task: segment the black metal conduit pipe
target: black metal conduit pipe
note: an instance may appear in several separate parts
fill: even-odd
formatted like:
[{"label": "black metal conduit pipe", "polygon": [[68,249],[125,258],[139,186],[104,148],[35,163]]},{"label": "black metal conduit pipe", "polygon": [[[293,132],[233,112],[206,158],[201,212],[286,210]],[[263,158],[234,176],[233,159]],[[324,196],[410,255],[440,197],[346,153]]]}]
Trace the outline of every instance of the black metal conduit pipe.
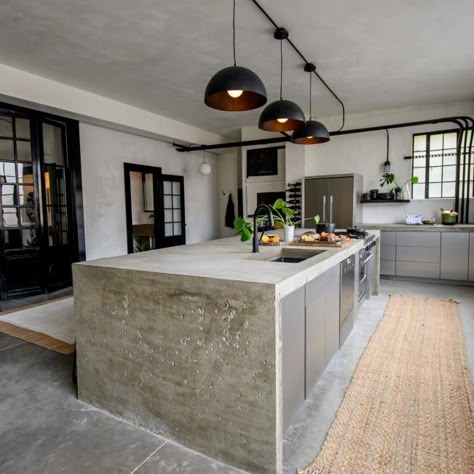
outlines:
[{"label": "black metal conduit pipe", "polygon": [[[469,220],[470,201],[471,196],[469,191],[470,189],[471,172],[472,158],[472,152],[474,128],[474,120],[469,117],[462,117],[461,119],[465,125],[464,136],[464,142],[462,150],[462,181],[461,204],[461,221],[464,222]],[[468,138],[468,131],[472,132],[470,138]]]},{"label": "black metal conduit pipe", "polygon": [[[465,187],[462,193],[460,191],[460,186],[461,167],[462,163],[461,156],[463,149],[462,145],[463,139],[465,144],[464,153],[468,153],[467,168],[467,182],[471,177],[472,151],[474,132],[474,119],[467,116],[461,116],[459,117],[448,117],[419,121],[385,125],[346,130],[339,130],[330,132],[331,136],[345,135],[400,128],[442,123],[453,123],[459,127],[460,131],[457,146],[457,156],[455,198],[455,210],[460,213],[460,223],[466,223],[469,217],[469,186]],[[285,134],[285,136],[272,138],[241,141],[218,144],[190,146],[174,143],[173,144],[178,152],[187,152],[218,149],[234,148],[238,147],[282,143],[290,141],[291,137]],[[467,131],[471,130],[471,136],[469,142],[469,146],[467,146]]]},{"label": "black metal conduit pipe", "polygon": [[[473,165],[472,161],[473,153],[474,126],[474,119],[469,117],[465,117],[470,125],[470,141],[468,153],[467,158],[467,166],[468,170],[467,181],[469,183],[471,182],[471,169]],[[469,221],[470,205],[470,199],[474,197],[474,182],[473,185],[473,193],[469,195],[469,184],[467,189],[466,212],[466,220]],[[472,178],[474,179],[474,175]]]},{"label": "black metal conduit pipe", "polygon": [[[173,146],[180,152],[189,152],[206,150],[219,149],[234,148],[246,146],[270,144],[287,142],[291,140],[291,136],[282,136],[282,137],[258,139],[254,140],[240,141],[230,142],[218,144],[204,145],[185,145],[173,142]],[[454,123],[460,127],[463,125],[456,121],[459,117],[447,117],[445,118],[433,119],[421,121],[401,123],[346,130],[329,132],[331,136],[335,136],[368,132],[399,128],[410,127],[448,122]]]},{"label": "black metal conduit pipe", "polygon": [[[460,128],[460,133],[458,137],[456,149],[456,171],[455,194],[455,199],[454,210],[459,213],[460,213],[460,198],[461,200],[460,191],[461,163],[462,142],[464,133],[464,123],[459,120],[454,121]],[[463,215],[459,215],[459,219],[462,224],[463,221]]]},{"label": "black metal conduit pipe", "polygon": [[459,120],[463,125],[463,129],[460,136],[461,146],[460,152],[458,157],[459,159],[459,167],[460,177],[459,184],[460,188],[459,193],[459,208],[457,209],[459,212],[459,219],[462,224],[464,221],[465,215],[465,173],[466,171],[464,161],[464,154],[467,150],[467,125],[465,120],[459,118]]},{"label": "black metal conduit pipe", "polygon": [[[342,124],[338,131],[343,130],[345,123],[345,107],[342,101],[316,70],[314,73],[319,80],[339,103],[342,109]],[[257,0],[251,0],[264,15],[272,24],[276,29],[280,27],[272,18],[265,9],[261,6]],[[286,38],[286,40],[305,63],[306,64],[310,63],[296,45],[292,42],[290,38]]]}]

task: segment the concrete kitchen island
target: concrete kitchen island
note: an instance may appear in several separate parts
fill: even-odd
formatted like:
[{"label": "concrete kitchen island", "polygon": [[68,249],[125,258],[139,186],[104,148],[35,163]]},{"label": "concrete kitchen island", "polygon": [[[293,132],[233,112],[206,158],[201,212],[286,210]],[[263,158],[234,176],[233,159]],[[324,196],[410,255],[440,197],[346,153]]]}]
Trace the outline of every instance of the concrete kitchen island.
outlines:
[{"label": "concrete kitchen island", "polygon": [[[304,339],[292,343],[283,329],[287,323],[281,322],[285,312],[287,321],[303,309],[305,288],[322,289],[313,282],[324,282],[332,288],[339,287],[339,264],[362,248],[363,241],[355,241],[342,248],[332,248],[298,263],[283,263],[270,261],[281,253],[280,247],[265,247],[257,254],[252,254],[250,244],[231,238],[197,244],[74,264],[74,292],[77,333],[77,358],[79,399],[230,465],[255,473],[282,473],[282,449],[287,392],[296,386],[284,366],[285,350],[305,347]],[[290,248],[289,252],[312,252],[312,248]],[[339,325],[339,314],[327,313],[334,323]],[[335,275],[330,282],[325,275]]]}]

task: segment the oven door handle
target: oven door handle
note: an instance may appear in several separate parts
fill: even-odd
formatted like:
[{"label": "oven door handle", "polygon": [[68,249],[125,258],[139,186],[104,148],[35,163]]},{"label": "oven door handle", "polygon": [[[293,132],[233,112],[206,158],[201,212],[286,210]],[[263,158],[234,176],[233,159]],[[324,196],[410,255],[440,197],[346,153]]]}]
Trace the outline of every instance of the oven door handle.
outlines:
[{"label": "oven door handle", "polygon": [[369,261],[370,260],[371,260],[373,256],[372,252],[367,258],[362,261],[362,265],[366,265]]}]

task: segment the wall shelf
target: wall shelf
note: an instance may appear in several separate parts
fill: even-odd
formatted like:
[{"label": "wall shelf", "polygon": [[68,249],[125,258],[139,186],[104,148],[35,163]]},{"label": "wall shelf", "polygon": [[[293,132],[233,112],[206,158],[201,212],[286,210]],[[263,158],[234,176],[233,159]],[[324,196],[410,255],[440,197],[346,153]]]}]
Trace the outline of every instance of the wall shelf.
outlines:
[{"label": "wall shelf", "polygon": [[409,200],[398,200],[392,199],[390,200],[378,199],[376,200],[362,200],[359,202],[364,204],[373,203],[407,203],[411,201]]}]

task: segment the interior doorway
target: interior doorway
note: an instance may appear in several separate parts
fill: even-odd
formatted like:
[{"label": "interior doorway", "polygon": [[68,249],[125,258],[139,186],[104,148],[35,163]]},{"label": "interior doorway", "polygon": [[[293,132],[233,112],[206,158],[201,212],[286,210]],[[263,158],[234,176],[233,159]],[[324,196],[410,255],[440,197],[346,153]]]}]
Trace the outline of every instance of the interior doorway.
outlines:
[{"label": "interior doorway", "polygon": [[124,163],[126,219],[127,227],[127,243],[128,253],[135,253],[155,249],[185,244],[184,181],[182,176],[166,175],[162,174],[161,168],[137,164]]},{"label": "interior doorway", "polygon": [[80,170],[79,134],[77,122],[26,109],[0,104],[0,300],[4,300],[57,291],[72,285],[71,263],[85,258],[82,210],[82,191]]}]

